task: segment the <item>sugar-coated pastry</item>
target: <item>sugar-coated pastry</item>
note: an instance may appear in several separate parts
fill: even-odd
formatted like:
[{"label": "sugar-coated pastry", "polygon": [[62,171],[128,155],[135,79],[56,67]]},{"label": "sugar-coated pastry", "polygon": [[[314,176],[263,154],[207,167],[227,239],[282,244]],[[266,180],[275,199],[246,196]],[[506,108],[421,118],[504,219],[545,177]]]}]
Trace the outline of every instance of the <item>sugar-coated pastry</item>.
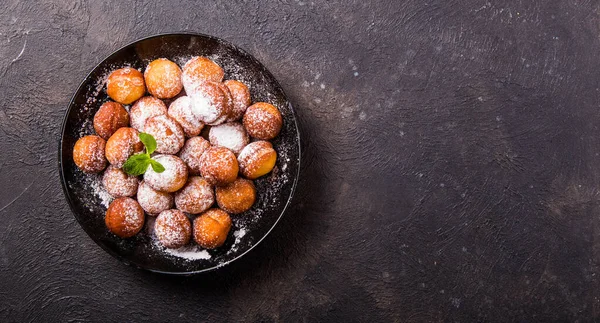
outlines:
[{"label": "sugar-coated pastry", "polygon": [[217,202],[220,208],[229,213],[236,214],[244,212],[250,209],[255,202],[256,198],[256,189],[252,181],[244,178],[237,178],[235,181],[224,186],[216,187],[215,192]]},{"label": "sugar-coated pastry", "polygon": [[93,124],[95,132],[101,137],[106,140],[118,129],[122,127],[127,127],[129,124],[129,114],[122,105],[116,102],[109,101],[104,103],[94,115]]},{"label": "sugar-coated pastry", "polygon": [[171,193],[177,191],[185,185],[188,175],[187,167],[183,161],[179,157],[172,155],[158,155],[153,157],[153,159],[160,163],[165,169],[163,172],[159,173],[154,171],[153,167],[149,165],[144,175],[144,181],[152,188],[159,191]]},{"label": "sugar-coated pastry", "polygon": [[159,242],[166,248],[179,248],[186,245],[190,241],[192,232],[192,226],[190,221],[186,215],[179,210],[173,209],[169,210],[166,210],[160,213],[157,217],[154,226],[154,232]]},{"label": "sugar-coated pastry", "polygon": [[122,238],[128,238],[137,234],[143,227],[145,219],[143,210],[136,200],[128,197],[121,197],[114,200],[109,206],[105,216],[105,223],[110,232]]},{"label": "sugar-coated pastry", "polygon": [[107,140],[105,150],[106,159],[114,166],[120,169],[130,156],[141,151],[145,148],[139,138],[139,132],[132,128],[124,127],[119,129]]},{"label": "sugar-coated pastry", "polygon": [[138,187],[137,196],[138,202],[147,214],[155,216],[161,212],[172,208],[174,201],[173,195],[170,193],[158,191],[149,186],[145,181],[141,181]]},{"label": "sugar-coated pastry", "polygon": [[133,103],[144,95],[146,90],[143,76],[141,72],[136,69],[129,67],[114,70],[109,76],[107,80],[107,94],[115,101],[127,105]]},{"label": "sugar-coated pastry", "polygon": [[200,165],[201,157],[205,150],[209,148],[210,144],[207,140],[202,137],[197,136],[192,138],[188,139],[179,153],[179,157],[187,164],[190,175],[200,175]]},{"label": "sugar-coated pastry", "polygon": [[251,137],[263,140],[269,140],[275,138],[279,133],[282,127],[283,120],[280,111],[274,106],[264,102],[258,102],[247,108],[243,118],[243,123],[246,130]]},{"label": "sugar-coated pastry", "polygon": [[105,168],[107,164],[105,156],[105,149],[106,141],[100,137],[95,135],[89,135],[78,139],[73,148],[73,160],[78,168],[87,173],[96,173],[100,172]]},{"label": "sugar-coated pastry", "polygon": [[221,83],[208,81],[201,83],[187,93],[191,100],[192,112],[196,118],[206,124],[214,124],[223,123],[227,118],[232,106],[231,94],[229,92],[228,88]]},{"label": "sugar-coated pastry", "polygon": [[175,202],[176,208],[184,212],[192,214],[199,214],[210,208],[214,202],[214,194],[211,185],[203,178],[199,176],[193,176],[188,178],[186,185],[181,189],[175,193]]},{"label": "sugar-coated pastry", "polygon": [[205,124],[193,115],[192,108],[192,100],[187,96],[181,96],[171,103],[168,109],[168,115],[175,120],[180,124],[184,131],[186,136],[193,137],[199,135],[201,131]]},{"label": "sugar-coated pastry", "polygon": [[201,83],[206,81],[219,82],[223,81],[224,71],[220,66],[211,60],[205,57],[193,57],[183,66],[182,82],[183,86],[188,94]]},{"label": "sugar-coated pastry", "polygon": [[160,115],[167,115],[167,107],[163,101],[159,99],[152,96],[146,96],[139,99],[132,107],[130,111],[131,127],[141,132],[145,132],[144,127],[146,122],[149,118]]},{"label": "sugar-coated pastry", "polygon": [[193,227],[194,241],[203,248],[212,249],[222,246],[226,240],[231,227],[231,217],[224,211],[216,208],[212,208],[203,213],[194,220]]},{"label": "sugar-coated pastry", "polygon": [[239,153],[238,158],[240,173],[248,179],[255,179],[269,173],[273,168],[276,162],[277,154],[275,150],[273,149],[272,144],[266,141],[257,141],[249,144]]},{"label": "sugar-coated pastry", "polygon": [[111,165],[106,170],[103,175],[102,181],[105,188],[108,193],[114,197],[118,197],[133,196],[137,194],[139,179],[135,176],[129,175],[122,170]]},{"label": "sugar-coated pastry", "polygon": [[153,136],[157,143],[156,152],[163,154],[176,154],[183,147],[185,140],[185,136],[182,128],[175,120],[165,115],[160,115],[149,118],[146,122],[144,128],[145,132]]},{"label": "sugar-coated pastry", "polygon": [[144,75],[145,82],[149,93],[160,99],[167,99],[172,98],[181,92],[183,86],[181,81],[182,71],[176,63],[164,58],[160,58],[151,62],[146,68]]},{"label": "sugar-coated pastry", "polygon": [[219,146],[227,148],[237,154],[249,143],[249,138],[244,128],[240,123],[236,122],[230,122],[219,125],[211,126],[209,133],[209,138],[211,145],[215,146]]},{"label": "sugar-coated pastry", "polygon": [[223,84],[228,87],[228,88],[232,97],[233,105],[227,120],[228,122],[240,120],[244,114],[247,108],[251,103],[251,97],[249,89],[245,84],[239,81],[235,80],[226,80]]},{"label": "sugar-coated pastry", "polygon": [[233,152],[226,148],[222,147],[209,147],[202,155],[200,161],[200,174],[212,185],[224,185],[233,182],[237,177],[239,168],[237,159]]}]

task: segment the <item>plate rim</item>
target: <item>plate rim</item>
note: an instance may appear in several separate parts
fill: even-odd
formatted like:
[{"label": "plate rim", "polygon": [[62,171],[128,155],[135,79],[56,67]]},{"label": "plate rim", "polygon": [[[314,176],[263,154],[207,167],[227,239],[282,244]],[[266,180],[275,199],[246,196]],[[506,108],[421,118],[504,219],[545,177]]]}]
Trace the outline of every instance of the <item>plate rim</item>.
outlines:
[{"label": "plate rim", "polygon": [[[182,276],[191,275],[214,271],[230,264],[246,255],[262,242],[274,229],[287,211],[294,197],[300,176],[302,156],[302,150],[300,130],[298,122],[298,116],[283,88],[279,82],[265,65],[245,50],[224,39],[218,37],[196,32],[187,32],[172,32],[155,34],[137,39],[124,45],[113,51],[105,57],[90,70],[79,84],[72,96],[65,111],[61,125],[60,138],[58,142],[58,166],[63,192],[73,216],[81,228],[95,244],[99,246],[106,252],[116,258],[121,262],[139,269],[156,273]],[[63,170],[63,146],[64,138],[68,117],[74,106],[74,102],[78,93],[82,90],[86,82],[97,69],[107,60],[124,49],[136,44],[150,39],[171,36],[182,36],[180,35],[201,37],[216,41],[232,47],[264,67],[264,72],[271,78],[282,93],[292,114],[293,120],[296,130],[296,137],[298,149],[298,167],[295,175],[293,181],[289,196],[281,212],[273,224],[266,233],[245,251],[234,258],[222,263],[203,269],[184,272],[166,271],[147,268],[136,264],[129,261],[103,244],[98,243],[84,227],[78,218]]]}]

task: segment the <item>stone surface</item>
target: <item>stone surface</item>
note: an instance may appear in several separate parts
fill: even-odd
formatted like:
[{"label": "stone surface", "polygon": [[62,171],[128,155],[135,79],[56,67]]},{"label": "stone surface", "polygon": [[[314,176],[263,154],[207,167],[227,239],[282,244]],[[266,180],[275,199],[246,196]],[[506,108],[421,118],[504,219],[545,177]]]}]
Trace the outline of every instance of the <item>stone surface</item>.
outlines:
[{"label": "stone surface", "polygon": [[[348,1],[336,4],[324,1],[232,2],[154,2],[32,1],[5,0],[0,8],[0,315],[1,322],[50,321],[338,321],[589,321],[600,319],[600,111],[600,16],[599,1],[456,1]],[[140,271],[120,263],[95,245],[75,222],[61,191],[57,163],[60,125],[70,97],[90,69],[118,47],[148,35],[179,31],[194,31],[221,37],[254,54],[279,80],[297,110],[303,135],[302,177],[293,207],[268,238],[245,258],[217,272],[191,277],[168,277]]]}]

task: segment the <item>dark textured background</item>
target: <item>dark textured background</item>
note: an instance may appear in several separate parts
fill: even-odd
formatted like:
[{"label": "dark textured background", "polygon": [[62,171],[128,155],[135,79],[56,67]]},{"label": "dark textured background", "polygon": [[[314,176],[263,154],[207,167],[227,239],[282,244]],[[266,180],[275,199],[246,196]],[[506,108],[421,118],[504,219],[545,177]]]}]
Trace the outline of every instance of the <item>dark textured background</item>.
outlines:
[{"label": "dark textured background", "polygon": [[[422,0],[369,2],[279,1],[193,4],[156,0],[153,4],[56,0],[34,1],[4,0],[0,10],[0,321],[224,321],[415,321],[589,321],[600,319],[600,2],[587,0],[553,1]],[[72,93],[88,71],[116,48],[146,35],[176,31],[196,31],[221,37],[249,51],[267,66],[280,82],[298,111],[303,138],[302,177],[292,209],[263,243],[243,259],[215,273],[186,278],[155,275],[123,265],[96,246],[73,219],[60,187],[57,158],[60,123]]]}]

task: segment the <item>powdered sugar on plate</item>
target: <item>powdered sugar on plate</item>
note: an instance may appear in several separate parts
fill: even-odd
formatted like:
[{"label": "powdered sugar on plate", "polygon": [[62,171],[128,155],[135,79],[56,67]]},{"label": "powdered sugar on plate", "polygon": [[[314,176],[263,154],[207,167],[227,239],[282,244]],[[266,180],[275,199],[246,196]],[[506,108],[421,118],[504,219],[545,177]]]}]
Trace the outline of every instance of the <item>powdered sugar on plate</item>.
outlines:
[{"label": "powdered sugar on plate", "polygon": [[206,250],[198,246],[186,246],[176,249],[172,249],[164,248],[164,250],[167,254],[188,260],[210,259],[211,257],[210,253]]}]

